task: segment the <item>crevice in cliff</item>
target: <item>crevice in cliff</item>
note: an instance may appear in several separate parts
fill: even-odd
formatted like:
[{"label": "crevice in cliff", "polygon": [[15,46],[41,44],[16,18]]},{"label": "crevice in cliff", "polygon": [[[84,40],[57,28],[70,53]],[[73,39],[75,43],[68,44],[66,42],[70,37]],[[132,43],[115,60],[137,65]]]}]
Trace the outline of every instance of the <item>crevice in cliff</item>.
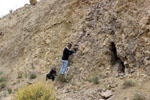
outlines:
[{"label": "crevice in cliff", "polygon": [[118,71],[122,73],[125,73],[125,66],[123,61],[118,57],[117,53],[117,49],[114,42],[111,42],[111,53],[112,51],[111,62],[112,66],[116,64],[117,62],[119,65]]}]

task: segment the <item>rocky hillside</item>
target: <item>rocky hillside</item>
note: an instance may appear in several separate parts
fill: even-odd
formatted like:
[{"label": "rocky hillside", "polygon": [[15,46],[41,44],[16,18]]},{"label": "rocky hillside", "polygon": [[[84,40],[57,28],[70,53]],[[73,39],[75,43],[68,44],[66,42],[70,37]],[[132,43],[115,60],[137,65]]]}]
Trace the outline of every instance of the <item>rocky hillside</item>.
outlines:
[{"label": "rocky hillside", "polygon": [[[148,100],[150,97],[149,93],[150,87],[148,84],[150,83],[149,73],[150,59],[150,8],[150,0],[42,0],[35,5],[36,6],[26,5],[1,19],[0,20],[0,31],[3,33],[0,37],[0,71],[8,77],[5,87],[1,89],[0,96],[2,98],[8,97],[7,88],[11,87],[13,91],[22,87],[26,84],[45,80],[45,75],[48,73],[50,66],[55,66],[59,72],[61,64],[61,58],[63,49],[68,42],[72,42],[72,44],[77,45],[79,49],[74,55],[70,57],[70,61],[69,66],[70,68],[68,77],[71,77],[70,82],[63,84],[64,85],[49,81],[48,83],[55,86],[54,87],[56,97],[62,100],[105,100],[104,93],[113,95],[108,100],[132,100],[135,94],[139,94],[143,96]],[[120,65],[117,63],[112,66],[112,59],[111,42],[113,42],[117,51],[117,55],[123,63],[126,69],[125,72],[125,76],[116,77],[117,69]],[[96,85],[89,82],[93,77],[97,77],[100,83]],[[122,88],[124,83],[131,83],[135,85],[130,88]],[[28,79],[29,75],[36,72],[37,78],[33,80]],[[21,73],[22,77],[18,78],[19,73]],[[133,83],[129,81],[134,81]]]}]

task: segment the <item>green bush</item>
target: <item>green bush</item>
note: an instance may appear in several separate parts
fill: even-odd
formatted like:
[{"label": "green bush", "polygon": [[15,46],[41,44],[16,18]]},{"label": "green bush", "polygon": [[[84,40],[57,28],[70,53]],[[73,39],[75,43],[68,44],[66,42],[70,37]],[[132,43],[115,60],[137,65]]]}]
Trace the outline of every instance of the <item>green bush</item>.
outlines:
[{"label": "green bush", "polygon": [[19,90],[15,93],[15,97],[17,97],[12,100],[57,100],[53,95],[52,90],[49,86],[43,83],[35,83],[37,84],[33,84],[25,87],[25,88]]},{"label": "green bush", "polygon": [[1,78],[0,76],[0,82],[2,82],[6,81],[6,77],[2,76]]},{"label": "green bush", "polygon": [[99,77],[97,76],[91,76],[93,77],[88,80],[89,82],[93,82],[95,84],[99,84]]},{"label": "green bush", "polygon": [[12,93],[12,89],[11,88],[7,88],[8,93],[11,94]]},{"label": "green bush", "polygon": [[94,76],[92,79],[94,84],[98,84],[99,83],[99,79],[98,76]]},{"label": "green bush", "polygon": [[123,88],[125,88],[123,89],[135,86],[136,84],[134,81],[130,80],[125,80],[123,84]]},{"label": "green bush", "polygon": [[0,78],[0,90],[1,90],[6,87],[6,83],[7,77],[3,76],[1,77]]},{"label": "green bush", "polygon": [[104,84],[103,89],[105,91],[110,89],[109,85],[108,84]]},{"label": "green bush", "polygon": [[143,95],[139,94],[136,94],[133,96],[133,100],[146,100],[146,99]]},{"label": "green bush", "polygon": [[7,83],[5,82],[1,82],[0,85],[0,91],[7,86],[5,84]]},{"label": "green bush", "polygon": [[31,79],[35,79],[37,77],[36,74],[37,73],[31,73],[30,78]]}]

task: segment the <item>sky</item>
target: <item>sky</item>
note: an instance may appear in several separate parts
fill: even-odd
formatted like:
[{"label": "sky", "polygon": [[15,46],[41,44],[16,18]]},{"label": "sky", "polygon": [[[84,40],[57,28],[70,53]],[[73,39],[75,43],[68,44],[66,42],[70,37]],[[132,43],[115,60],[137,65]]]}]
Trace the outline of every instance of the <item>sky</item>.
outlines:
[{"label": "sky", "polygon": [[0,17],[4,16],[9,13],[10,10],[13,10],[14,11],[15,9],[25,6],[23,5],[28,3],[29,5],[29,0],[0,0]]}]

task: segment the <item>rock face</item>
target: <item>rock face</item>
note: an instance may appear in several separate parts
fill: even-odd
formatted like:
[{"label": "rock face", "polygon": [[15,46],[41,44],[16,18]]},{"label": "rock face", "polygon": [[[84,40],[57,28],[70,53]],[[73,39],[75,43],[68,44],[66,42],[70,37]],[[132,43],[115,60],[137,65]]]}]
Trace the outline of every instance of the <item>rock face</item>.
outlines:
[{"label": "rock face", "polygon": [[[6,16],[0,20],[0,29],[3,33],[3,35],[0,35],[0,70],[9,73],[9,78],[15,80],[19,71],[29,74],[35,72],[40,76],[44,76],[49,70],[49,66],[56,66],[58,71],[60,68],[60,62],[62,54],[63,49],[68,41],[74,44],[78,45],[78,49],[77,53],[70,57],[70,61],[69,65],[71,68],[69,72],[69,76],[73,75],[71,82],[74,84],[82,83],[94,74],[101,76],[105,78],[112,76],[111,54],[110,45],[111,42],[114,42],[116,46],[118,56],[124,63],[127,71],[130,73],[135,69],[142,68],[148,76],[150,73],[149,64],[150,66],[150,30],[150,0],[42,0],[34,6],[27,5]],[[75,97],[76,99],[71,100],[84,100],[84,94],[81,98]],[[11,81],[6,84],[11,84]],[[115,66],[120,66],[116,64]]]},{"label": "rock face", "polygon": [[[0,64],[3,68],[6,67],[12,67],[13,69],[22,70],[26,70],[28,73],[31,70],[42,72],[40,69],[45,70],[45,68],[49,68],[49,66],[56,66],[59,61],[60,63],[60,60],[62,53],[63,48],[66,44],[69,37],[74,34],[76,30],[80,27],[80,24],[85,16],[88,9],[90,9],[86,6],[89,5],[84,2],[76,1],[69,0],[71,1],[60,0],[62,1],[54,0],[45,0],[47,1],[43,1],[39,2],[36,6],[25,5],[25,7],[19,9],[12,14],[10,14],[6,16],[2,19],[0,21],[0,29],[3,33],[5,35],[1,37],[0,40],[1,47],[0,50],[1,55],[0,56]],[[86,13],[81,13],[84,12]]]},{"label": "rock face", "polygon": [[[146,0],[140,5],[142,1],[141,0],[137,1],[119,0],[110,0],[109,2],[107,1],[100,1],[93,6],[92,7],[89,12],[84,21],[80,30],[77,34],[76,36],[72,37],[73,43],[78,44],[80,47],[79,51],[76,57],[74,57],[73,68],[80,66],[84,67],[84,71],[76,71],[75,69],[75,72],[79,72],[78,75],[83,76],[83,73],[87,78],[87,74],[85,69],[88,69],[89,72],[93,72],[94,70],[100,72],[105,68],[105,69],[111,66],[110,61],[111,56],[110,47],[110,42],[114,42],[116,46],[118,57],[124,62],[122,63],[126,62],[126,66],[130,73],[133,68],[141,67],[144,68],[147,72],[150,70],[146,69],[149,65],[148,60],[149,60],[150,52],[149,54],[150,48],[150,42],[148,42],[150,38],[149,25],[145,23],[149,22],[149,8],[148,3],[149,5],[149,0]],[[77,58],[81,57],[80,58],[82,59],[75,59]]]}]

